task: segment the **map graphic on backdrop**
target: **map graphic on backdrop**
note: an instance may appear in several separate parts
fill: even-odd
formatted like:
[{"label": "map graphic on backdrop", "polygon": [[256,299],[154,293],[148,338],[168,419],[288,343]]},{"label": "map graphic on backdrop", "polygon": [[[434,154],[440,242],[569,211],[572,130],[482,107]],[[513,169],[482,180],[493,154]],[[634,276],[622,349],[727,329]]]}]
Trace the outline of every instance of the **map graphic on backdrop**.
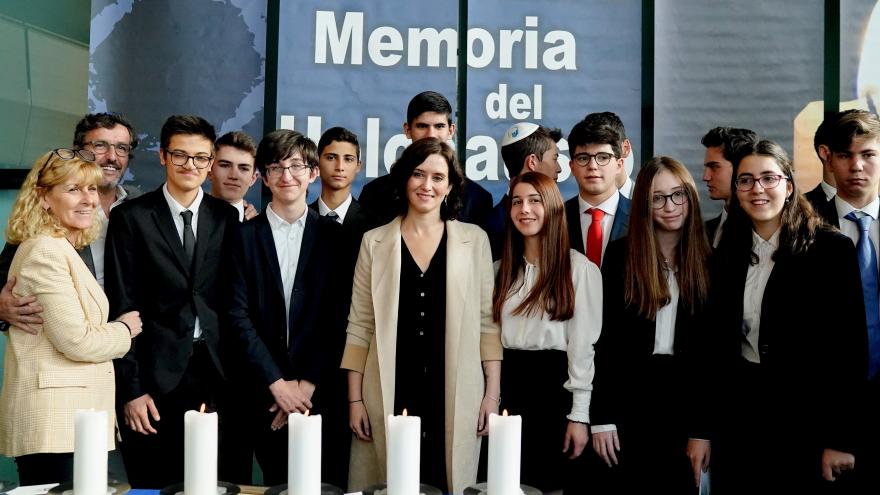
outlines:
[{"label": "map graphic on backdrop", "polygon": [[[219,135],[230,130],[242,130],[258,137],[262,134],[265,81],[266,1],[234,0],[223,1],[199,0],[182,2],[173,0],[93,0],[90,48],[89,111],[114,111],[126,114],[140,134],[141,144],[125,179],[134,181],[145,190],[155,189],[164,179],[164,170],[158,165],[159,131],[164,120],[173,113],[194,113],[202,116],[215,125]],[[253,188],[248,198],[259,193],[259,188]]]}]

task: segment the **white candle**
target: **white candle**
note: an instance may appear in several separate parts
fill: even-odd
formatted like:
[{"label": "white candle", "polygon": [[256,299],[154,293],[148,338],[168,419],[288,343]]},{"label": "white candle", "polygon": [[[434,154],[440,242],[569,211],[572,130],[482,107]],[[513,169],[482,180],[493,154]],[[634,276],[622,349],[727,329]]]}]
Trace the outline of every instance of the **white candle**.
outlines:
[{"label": "white candle", "polygon": [[293,413],[288,416],[289,432],[288,459],[288,495],[321,495],[321,437],[322,419],[320,415],[311,416],[307,414]]},{"label": "white candle", "polygon": [[418,495],[420,484],[420,447],[421,425],[420,418],[415,416],[407,416],[405,409],[402,416],[389,415],[387,423],[387,495]]},{"label": "white candle", "polygon": [[490,414],[489,421],[489,443],[487,491],[488,495],[517,495],[522,493],[520,487],[521,441],[521,432],[522,420],[521,416],[508,416],[505,409],[504,415]]},{"label": "white candle", "polygon": [[108,488],[108,414],[106,410],[75,410],[74,415],[74,464],[73,491],[75,495],[105,495]]},{"label": "white candle", "polygon": [[185,413],[185,424],[184,495],[217,495],[217,489],[218,418],[216,413],[204,413],[204,404],[201,411],[190,410]]}]

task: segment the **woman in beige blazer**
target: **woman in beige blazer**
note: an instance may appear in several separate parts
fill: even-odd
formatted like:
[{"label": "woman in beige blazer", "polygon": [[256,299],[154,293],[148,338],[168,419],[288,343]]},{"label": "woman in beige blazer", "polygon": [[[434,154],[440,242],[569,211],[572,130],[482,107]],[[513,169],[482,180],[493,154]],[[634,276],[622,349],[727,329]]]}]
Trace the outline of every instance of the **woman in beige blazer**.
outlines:
[{"label": "woman in beige blazer", "polygon": [[422,418],[421,480],[446,492],[459,493],[475,482],[481,441],[488,428],[488,413],[497,411],[500,398],[500,363],[502,352],[499,327],[492,321],[491,302],[494,280],[488,236],[477,226],[454,221],[459,205],[463,178],[453,150],[447,144],[431,137],[411,144],[391,169],[401,215],[390,223],[364,234],[356,269],[347,338],[342,367],[349,370],[350,424],[355,435],[352,446],[349,486],[352,491],[386,481],[386,416],[400,414],[403,407]]},{"label": "woman in beige blazer", "polygon": [[7,241],[19,245],[9,272],[10,277],[17,277],[15,296],[34,295],[43,309],[42,320],[35,335],[16,329],[9,331],[6,347],[2,391],[0,395],[0,453],[16,458],[21,485],[71,481],[74,438],[74,411],[80,409],[106,410],[108,415],[108,450],[113,450],[114,406],[114,374],[111,360],[123,356],[142,327],[137,312],[123,314],[117,321],[108,322],[108,302],[101,288],[77,252],[96,237],[100,226],[96,219],[98,201],[97,188],[103,175],[90,151],[58,149],[44,155],[37,161],[25,180],[8,221]]}]

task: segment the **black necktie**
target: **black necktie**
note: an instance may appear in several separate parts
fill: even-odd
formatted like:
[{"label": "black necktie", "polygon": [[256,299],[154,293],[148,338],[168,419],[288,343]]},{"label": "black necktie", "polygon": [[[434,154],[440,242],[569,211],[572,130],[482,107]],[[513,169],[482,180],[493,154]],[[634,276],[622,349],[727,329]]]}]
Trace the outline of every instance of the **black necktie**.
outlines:
[{"label": "black necktie", "polygon": [[183,229],[183,247],[190,265],[192,264],[193,256],[194,258],[195,238],[192,226],[192,222],[193,212],[188,210],[187,210],[180,213],[183,219],[184,224]]},{"label": "black necktie", "polygon": [[339,223],[339,218],[338,214],[334,211],[330,211],[326,216],[325,214],[326,217],[331,219]]}]

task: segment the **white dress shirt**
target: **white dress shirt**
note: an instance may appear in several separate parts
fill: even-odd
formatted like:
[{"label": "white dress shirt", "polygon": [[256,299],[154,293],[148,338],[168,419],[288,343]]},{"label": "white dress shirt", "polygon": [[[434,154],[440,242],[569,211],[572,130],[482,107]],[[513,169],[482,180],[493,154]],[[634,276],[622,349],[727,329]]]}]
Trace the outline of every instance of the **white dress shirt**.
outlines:
[{"label": "white dress shirt", "polygon": [[837,191],[836,187],[832,186],[823,180],[819,183],[825,195],[827,201],[830,201],[836,195]]},{"label": "white dress shirt", "polygon": [[665,270],[670,298],[670,302],[658,310],[655,317],[655,334],[653,354],[658,354],[673,355],[673,349],[675,337],[675,329],[679,296],[679,289],[674,270]]},{"label": "white dress shirt", "polygon": [[[289,223],[274,212],[270,202],[266,212],[272,233],[279,265],[284,293],[285,307],[285,316],[289,318],[290,307],[293,287],[297,270],[304,230],[309,208],[305,208],[302,215],[292,223]],[[287,339],[289,343],[289,320],[286,326]]]},{"label": "white dress shirt", "polygon": [[551,321],[548,315],[513,315],[512,313],[529,294],[533,288],[538,277],[538,267],[525,262],[525,272],[518,279],[512,292],[504,303],[501,317],[502,343],[505,348],[527,350],[560,350],[567,351],[569,378],[563,386],[573,394],[572,408],[568,420],[589,423],[589,410],[594,372],[594,345],[600,334],[602,322],[603,292],[601,271],[583,255],[574,250],[569,251],[575,293],[573,318],[565,321]]},{"label": "white dress shirt", "polygon": [[[201,188],[198,188],[196,197],[189,207],[185,207],[176,201],[171,195],[167,187],[167,183],[164,183],[162,189],[163,193],[170,210],[170,213],[180,240],[182,247],[183,243],[183,234],[184,222],[181,213],[188,210],[193,212],[191,223],[194,237],[197,240],[199,209],[204,194]],[[200,321],[196,315],[193,338],[197,339],[201,337]]]},{"label": "white dress shirt", "polygon": [[245,218],[245,211],[244,200],[242,200],[237,203],[232,204],[233,207],[235,207],[239,214],[239,222],[243,222]]},{"label": "white dress shirt", "polygon": [[631,199],[632,193],[634,187],[634,183],[628,175],[625,182],[619,189],[619,193],[628,199]]},{"label": "white dress shirt", "polygon": [[620,199],[620,194],[618,190],[601,204],[593,206],[584,200],[578,194],[578,201],[581,213],[580,217],[581,231],[581,241],[584,242],[584,247],[586,252],[586,235],[592,222],[592,214],[587,211],[592,208],[597,208],[603,211],[605,214],[602,220],[602,229],[603,233],[602,246],[602,258],[604,261],[604,254],[610,239],[615,215],[617,210]]},{"label": "white dress shirt", "polygon": [[757,264],[748,266],[743,298],[743,312],[742,333],[744,338],[741,343],[742,358],[754,363],[760,363],[759,345],[761,310],[765,289],[776,262],[771,258],[778,248],[779,236],[780,231],[778,230],[766,241],[753,231],[753,252],[757,255],[759,260]]},{"label": "white dress shirt", "polygon": [[[101,228],[97,237],[90,245],[91,252],[95,270],[95,276],[102,289],[104,286],[104,257],[107,233],[109,222],[108,212],[104,212],[99,202],[98,207],[97,221],[101,223]],[[121,186],[116,185],[116,201],[110,205],[110,210],[122,203],[129,194]]]},{"label": "white dress shirt", "polygon": [[[868,215],[873,219],[869,232],[869,236],[875,248],[875,252],[880,251],[877,246],[880,246],[880,223],[878,223],[878,214],[880,214],[880,197],[876,198],[870,203],[863,208],[857,209],[838,196],[834,196],[834,200],[839,222],[839,230],[853,241],[854,245],[857,244],[860,234],[859,228],[857,223],[845,218],[851,211],[858,211]],[[878,252],[878,259],[880,259],[880,252]],[[863,216],[857,213],[857,217]]]},{"label": "white dress shirt", "polygon": [[318,212],[320,216],[325,216],[334,211],[337,215],[336,221],[341,224],[342,224],[353,199],[350,193],[347,198],[334,210],[329,208],[319,196],[318,201]]}]

